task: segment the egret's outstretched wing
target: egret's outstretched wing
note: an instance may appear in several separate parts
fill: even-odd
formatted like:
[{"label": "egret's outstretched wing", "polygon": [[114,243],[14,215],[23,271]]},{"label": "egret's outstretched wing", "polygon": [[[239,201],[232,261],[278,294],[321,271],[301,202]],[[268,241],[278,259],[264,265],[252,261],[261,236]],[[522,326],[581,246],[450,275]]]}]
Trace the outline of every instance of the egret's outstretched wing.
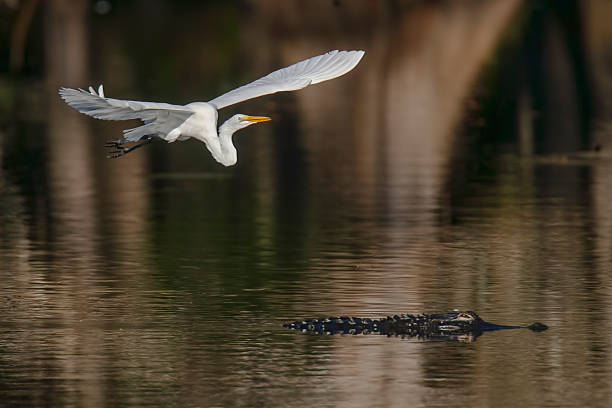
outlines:
[{"label": "egret's outstretched wing", "polygon": [[81,112],[95,118],[107,120],[119,120],[138,119],[147,120],[154,119],[156,111],[177,111],[192,114],[194,112],[184,106],[164,103],[146,102],[105,98],[102,84],[99,89],[99,95],[90,87],[89,92],[81,89],[64,88],[60,88],[59,93],[62,98],[67,104]]},{"label": "egret's outstretched wing", "polygon": [[342,51],[334,50],[322,55],[316,56],[271,73],[255,81],[224,94],[210,101],[217,109],[260,96],[277,92],[298,90],[307,86],[338,77],[352,70],[359,62],[364,55],[364,51]]},{"label": "egret's outstretched wing", "polygon": [[60,88],[59,93],[62,98],[68,105],[83,113],[98,119],[111,120],[119,120],[140,119],[146,123],[142,126],[124,131],[124,137],[129,140],[137,140],[146,135],[155,135],[163,138],[168,133],[177,127],[190,117],[194,112],[185,106],[162,103],[133,101],[108,98],[104,96],[103,85],[99,86],[98,93],[90,87],[88,92],[82,89]]}]

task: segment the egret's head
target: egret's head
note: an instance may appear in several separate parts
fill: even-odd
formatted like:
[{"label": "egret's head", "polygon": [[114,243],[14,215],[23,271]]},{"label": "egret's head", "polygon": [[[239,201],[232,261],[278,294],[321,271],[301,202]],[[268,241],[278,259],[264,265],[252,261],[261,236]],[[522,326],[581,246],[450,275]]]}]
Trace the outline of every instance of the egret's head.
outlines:
[{"label": "egret's head", "polygon": [[233,127],[238,130],[245,128],[253,124],[269,121],[272,119],[264,116],[253,116],[241,114],[236,114],[227,121],[232,123]]}]

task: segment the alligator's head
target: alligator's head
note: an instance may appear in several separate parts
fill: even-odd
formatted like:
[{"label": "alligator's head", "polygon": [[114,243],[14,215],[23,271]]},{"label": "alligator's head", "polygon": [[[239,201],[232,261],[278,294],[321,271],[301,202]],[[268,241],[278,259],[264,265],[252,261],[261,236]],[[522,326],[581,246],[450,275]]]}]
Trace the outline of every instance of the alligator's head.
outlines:
[{"label": "alligator's head", "polygon": [[455,311],[446,313],[427,315],[432,325],[435,325],[436,329],[442,332],[446,332],[450,333],[457,332],[468,332],[478,330],[480,325],[485,322],[475,313],[471,311]]},{"label": "alligator's head", "polygon": [[547,326],[538,322],[528,326],[518,326],[500,325],[482,320],[475,312],[469,311],[455,311],[447,313],[428,315],[439,331],[450,334],[472,332],[479,332],[509,329],[527,328],[533,331],[542,331],[547,330]]}]

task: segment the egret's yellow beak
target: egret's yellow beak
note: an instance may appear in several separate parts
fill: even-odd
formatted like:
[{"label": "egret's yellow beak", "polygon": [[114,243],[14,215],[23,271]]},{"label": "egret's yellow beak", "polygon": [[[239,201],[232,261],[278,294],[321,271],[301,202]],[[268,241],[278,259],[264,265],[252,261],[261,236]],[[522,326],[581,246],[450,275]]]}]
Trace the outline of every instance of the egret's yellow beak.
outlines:
[{"label": "egret's yellow beak", "polygon": [[241,119],[256,123],[261,122],[271,121],[271,119],[270,117],[258,116],[245,116]]}]

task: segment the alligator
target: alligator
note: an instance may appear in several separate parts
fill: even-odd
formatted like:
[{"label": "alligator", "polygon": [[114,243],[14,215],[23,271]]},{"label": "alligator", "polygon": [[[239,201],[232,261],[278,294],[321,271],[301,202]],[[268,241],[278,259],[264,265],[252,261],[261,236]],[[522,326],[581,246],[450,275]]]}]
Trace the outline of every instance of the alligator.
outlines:
[{"label": "alligator", "polygon": [[283,327],[300,331],[321,334],[347,334],[351,335],[366,334],[378,334],[391,336],[414,337],[425,340],[442,340],[473,341],[485,332],[509,329],[528,329],[537,332],[547,330],[548,326],[537,322],[527,326],[518,326],[500,325],[484,321],[473,311],[454,311],[446,313],[410,315],[412,314],[405,314],[376,319],[349,317],[333,317],[303,320],[284,324]]}]

